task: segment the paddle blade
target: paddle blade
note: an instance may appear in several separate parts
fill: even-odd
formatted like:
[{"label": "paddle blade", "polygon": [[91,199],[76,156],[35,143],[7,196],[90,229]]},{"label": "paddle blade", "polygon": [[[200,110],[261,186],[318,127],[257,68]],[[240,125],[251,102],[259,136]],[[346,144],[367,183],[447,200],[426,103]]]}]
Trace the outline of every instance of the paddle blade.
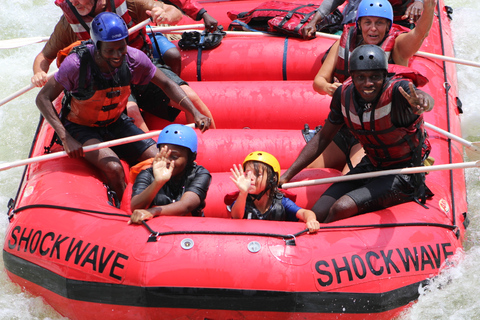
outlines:
[{"label": "paddle blade", "polygon": [[471,143],[471,147],[466,147],[465,150],[466,154],[469,159],[473,161],[477,161],[480,160],[480,141],[476,141]]},{"label": "paddle blade", "polygon": [[29,38],[21,38],[4,40],[0,40],[0,49],[9,49],[16,48],[36,43],[44,42],[48,40],[50,38],[48,37],[33,37]]}]

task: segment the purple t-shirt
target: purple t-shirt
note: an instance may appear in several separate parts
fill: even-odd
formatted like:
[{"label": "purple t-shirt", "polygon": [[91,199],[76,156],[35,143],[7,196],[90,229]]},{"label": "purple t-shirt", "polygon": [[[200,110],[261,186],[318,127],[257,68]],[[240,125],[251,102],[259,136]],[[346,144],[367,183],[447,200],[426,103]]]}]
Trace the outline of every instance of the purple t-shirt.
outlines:
[{"label": "purple t-shirt", "polygon": [[[128,67],[131,73],[131,84],[142,85],[148,84],[154,76],[156,69],[155,65],[151,61],[146,54],[137,49],[127,46],[127,53],[125,57]],[[78,83],[80,68],[80,57],[76,54],[70,54],[64,60],[55,76],[56,81],[64,87],[67,91],[74,92],[78,91]],[[94,50],[94,45],[87,45],[93,58]],[[113,76],[109,73],[103,73],[103,77],[109,79]],[[87,83],[90,78],[90,69],[87,72]],[[116,68],[113,74],[119,71]]]}]

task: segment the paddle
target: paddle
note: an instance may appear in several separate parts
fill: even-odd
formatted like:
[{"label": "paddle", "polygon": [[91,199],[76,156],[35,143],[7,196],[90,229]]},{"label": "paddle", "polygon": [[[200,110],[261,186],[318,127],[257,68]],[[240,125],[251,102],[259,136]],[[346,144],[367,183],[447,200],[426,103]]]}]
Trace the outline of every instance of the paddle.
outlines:
[{"label": "paddle", "polygon": [[466,150],[467,154],[468,158],[469,158],[476,161],[480,160],[480,142],[471,142],[455,135],[449,132],[435,126],[431,124],[424,122],[425,127],[426,127],[446,136],[447,137],[452,140],[456,141],[462,144],[468,148]]},{"label": "paddle", "polygon": [[[31,83],[30,84],[14,93],[9,96],[5,98],[0,101],[0,106],[1,106],[6,103],[29,91],[35,87],[36,86]],[[50,79],[56,72],[57,71],[50,73],[47,75],[47,79]]]},{"label": "paddle", "polygon": [[[425,57],[438,59],[444,61],[451,62],[459,64],[467,65],[476,67],[480,67],[480,63],[475,62],[456,58],[443,55],[435,54],[419,51],[414,55]],[[336,40],[340,39],[340,35],[334,35],[326,33],[318,32],[316,32],[316,35],[323,38],[332,39],[336,39]]]},{"label": "paddle", "polygon": [[157,27],[159,26],[154,27],[150,27],[147,31],[158,32],[163,32],[168,33],[166,32],[172,31],[172,33],[178,33],[191,29],[199,29],[204,28],[204,24],[192,24],[190,25],[183,25],[164,27]]},{"label": "paddle", "polygon": [[[49,37],[42,37],[38,36],[40,37],[18,38],[14,39],[0,40],[0,49],[10,49],[17,48],[37,43],[48,41]],[[185,25],[164,27],[155,27],[156,32],[166,32],[176,30],[181,30],[201,28],[205,26],[202,24],[193,24],[189,25]],[[150,21],[150,19],[146,19],[141,23],[132,27],[130,33],[134,32],[143,27],[147,25]]]},{"label": "paddle", "polygon": [[[36,87],[32,83],[0,101],[0,106],[1,106],[10,101]],[[166,32],[170,30],[179,30],[179,29],[183,30],[183,28],[189,29],[194,28],[199,28],[205,26],[202,24],[194,24],[190,25],[175,26],[167,27],[155,27],[159,30]],[[140,29],[146,25],[150,22],[150,19],[147,19],[129,29],[129,34],[130,34]],[[47,75],[49,80],[55,73],[56,72],[53,72]],[[0,43],[2,42],[1,40]]]},{"label": "paddle", "polygon": [[[480,67],[480,63],[476,62],[437,54],[430,53],[419,51],[414,55],[430,58],[438,59],[443,61],[477,67]],[[227,37],[228,35],[237,36],[277,36],[284,37],[287,35],[277,34],[270,34],[261,32],[245,31],[226,31]],[[340,39],[340,35],[328,34],[329,33],[316,32],[317,36],[328,39],[336,40]],[[172,33],[178,33],[173,31]]]},{"label": "paddle", "polygon": [[371,178],[388,175],[403,174],[411,174],[425,172],[459,169],[469,168],[480,167],[480,161],[474,161],[472,162],[467,162],[439,165],[425,166],[386,170],[358,174],[354,174],[328,178],[286,183],[281,186],[282,189],[286,189],[307,186],[340,182],[349,181],[367,178]]},{"label": "paddle", "polygon": [[[83,147],[84,152],[89,152],[100,149],[105,148],[116,146],[123,144],[134,142],[158,136],[162,130],[157,130],[146,133],[123,138],[104,142],[96,144]],[[64,151],[54,153],[21,160],[13,161],[14,162],[0,164],[0,171],[7,170],[16,167],[30,164],[34,163],[38,163],[59,158],[66,157],[67,153]],[[194,123],[186,125],[193,128],[195,125]]]},{"label": "paddle", "polygon": [[44,42],[48,41],[49,37],[30,37],[28,38],[18,38],[14,39],[0,40],[0,49],[11,49],[20,47],[32,44]]}]

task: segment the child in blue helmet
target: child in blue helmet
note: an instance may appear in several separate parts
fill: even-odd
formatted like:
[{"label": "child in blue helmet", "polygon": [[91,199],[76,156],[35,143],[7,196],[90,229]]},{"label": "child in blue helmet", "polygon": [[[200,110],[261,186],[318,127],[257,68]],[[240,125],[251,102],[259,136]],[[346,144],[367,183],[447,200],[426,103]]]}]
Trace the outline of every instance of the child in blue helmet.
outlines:
[{"label": "child in blue helmet", "polygon": [[296,221],[301,220],[305,222],[309,232],[316,232],[321,227],[313,211],[299,207],[291,200],[283,195],[278,189],[278,182],[280,178],[280,165],[277,159],[269,153],[262,151],[256,151],[247,155],[242,165],[237,166],[234,164],[231,170],[232,174],[230,178],[235,184],[239,190],[238,196],[235,202],[227,208],[231,211],[232,218],[237,219],[252,219],[282,221]]},{"label": "child in blue helmet", "polygon": [[159,215],[185,215],[190,213],[195,216],[201,216],[205,203],[206,196],[211,180],[211,175],[205,168],[195,163],[197,151],[197,136],[194,130],[190,127],[178,124],[173,124],[164,128],[158,137],[157,144],[159,151],[153,161],[152,167],[140,172],[135,180],[132,190],[131,208],[132,212],[130,223],[139,223]]}]

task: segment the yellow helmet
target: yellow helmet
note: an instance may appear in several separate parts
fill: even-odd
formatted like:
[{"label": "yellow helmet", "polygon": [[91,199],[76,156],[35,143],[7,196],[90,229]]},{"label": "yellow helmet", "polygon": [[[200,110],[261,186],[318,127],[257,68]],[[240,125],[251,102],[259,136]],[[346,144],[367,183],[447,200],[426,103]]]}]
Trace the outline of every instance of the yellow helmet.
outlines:
[{"label": "yellow helmet", "polygon": [[243,162],[243,166],[245,169],[245,163],[249,161],[258,161],[266,164],[272,167],[273,171],[277,174],[277,181],[281,180],[280,179],[280,165],[278,161],[272,154],[262,151],[255,151],[247,155],[247,156]]}]

